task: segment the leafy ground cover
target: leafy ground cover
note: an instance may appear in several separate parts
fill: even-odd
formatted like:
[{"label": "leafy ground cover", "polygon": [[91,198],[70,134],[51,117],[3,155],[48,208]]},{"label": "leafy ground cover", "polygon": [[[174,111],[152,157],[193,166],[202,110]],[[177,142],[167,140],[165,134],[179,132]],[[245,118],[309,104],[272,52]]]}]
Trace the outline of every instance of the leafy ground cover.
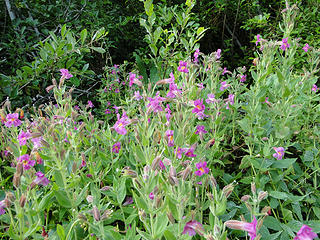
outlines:
[{"label": "leafy ground cover", "polygon": [[[12,110],[7,100],[1,111],[1,176],[0,207],[1,237],[11,239],[203,239],[211,240],[230,239],[317,239],[320,228],[319,159],[319,92],[317,87],[320,51],[303,39],[292,37],[297,9],[295,5],[283,9],[283,22],[279,25],[284,37],[273,39],[259,35],[255,36],[256,57],[251,65],[230,71],[223,65],[223,52],[220,48],[208,55],[202,53],[198,43],[206,30],[195,23],[189,23],[193,1],[186,1],[185,7],[176,14],[179,27],[168,29],[156,24],[157,14],[151,1],[144,1],[146,16],[140,23],[146,28],[150,54],[143,59],[138,56],[131,70],[127,64],[106,67],[102,77],[103,86],[96,92],[98,100],[83,104],[72,97],[74,89],[68,86],[87,74],[95,75],[84,66],[80,72],[72,63],[68,69],[62,67],[68,57],[63,51],[68,51],[74,62],[83,58],[73,54],[90,49],[102,54],[105,49],[91,44],[106,33],[102,29],[92,35],[90,43],[85,44],[87,33],[83,30],[78,41],[65,27],[60,37],[54,36],[52,41],[43,47],[42,58],[49,52],[56,57],[48,74],[44,71],[41,76],[46,79],[45,90],[52,95],[52,101],[27,114],[20,109]],[[55,54],[60,48],[61,56]]]}]

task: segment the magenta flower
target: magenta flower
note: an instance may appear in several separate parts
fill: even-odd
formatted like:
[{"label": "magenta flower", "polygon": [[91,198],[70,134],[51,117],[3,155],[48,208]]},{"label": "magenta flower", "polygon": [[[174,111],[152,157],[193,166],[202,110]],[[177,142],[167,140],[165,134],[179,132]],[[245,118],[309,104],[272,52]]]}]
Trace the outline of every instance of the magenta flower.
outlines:
[{"label": "magenta flower", "polygon": [[124,112],[121,118],[120,117],[118,113],[117,117],[118,119],[114,126],[112,127],[118,134],[125,135],[127,134],[127,131],[125,127],[130,123],[127,116],[125,112]]},{"label": "magenta flower", "polygon": [[244,75],[239,76],[241,77],[240,80],[240,82],[245,82],[246,80],[247,75],[246,74]]},{"label": "magenta flower", "polygon": [[221,57],[221,49],[217,49],[216,54],[215,55],[216,59],[220,59]]},{"label": "magenta flower", "polygon": [[92,102],[92,100],[91,102],[89,99],[88,104],[87,106],[91,108],[95,107],[94,106]]},{"label": "magenta flower", "polygon": [[110,114],[111,113],[110,109],[106,109],[105,112],[105,114]]},{"label": "magenta flower", "polygon": [[203,103],[203,99],[198,99],[194,101],[194,110],[193,108],[192,113],[196,113],[203,112],[205,109],[205,105]]},{"label": "magenta flower", "polygon": [[154,193],[152,191],[149,195],[149,198],[152,200],[154,200]]},{"label": "magenta flower", "polygon": [[163,162],[160,160],[159,162],[159,166],[161,170],[165,170],[166,168]]},{"label": "magenta flower", "polygon": [[3,209],[6,207],[5,200],[1,200],[3,201],[0,201],[0,216],[6,213],[7,212]]},{"label": "magenta flower", "polygon": [[133,198],[129,196],[129,198],[127,195],[126,200],[123,204],[123,206],[125,206],[129,205],[133,203]]},{"label": "magenta flower", "polygon": [[274,156],[277,160],[281,160],[283,158],[284,154],[284,148],[282,147],[274,147],[274,150],[277,152],[273,154],[273,158]]},{"label": "magenta flower", "polygon": [[195,175],[200,176],[205,175],[203,174],[208,174],[209,172],[209,168],[207,168],[207,163],[205,160],[204,162],[200,162],[196,164],[196,168],[199,170],[195,171]]},{"label": "magenta flower", "polygon": [[134,94],[135,101],[136,100],[138,101],[142,99],[142,96],[141,96],[139,91],[135,91]]},{"label": "magenta flower", "polygon": [[121,148],[121,142],[119,142],[115,143],[112,147],[112,152],[115,153],[119,153],[119,152]]},{"label": "magenta flower", "polygon": [[165,133],[168,140],[168,145],[169,147],[173,147],[174,145],[174,141],[173,137],[174,131],[172,130],[167,130],[166,133]]},{"label": "magenta flower", "polygon": [[209,94],[207,95],[208,99],[207,97],[206,102],[208,104],[217,102],[216,98],[215,100],[215,95],[213,94]]},{"label": "magenta flower", "polygon": [[298,232],[294,239],[295,240],[313,240],[313,239],[318,237],[318,235],[316,233],[312,232],[312,228],[311,228],[308,226],[307,225],[303,225]]},{"label": "magenta flower", "polygon": [[21,125],[21,121],[19,119],[19,115],[18,113],[15,113],[11,114],[7,114],[6,119],[5,126],[7,127],[11,127],[13,124],[16,128],[17,127]]},{"label": "magenta flower", "polygon": [[86,162],[83,158],[81,162],[80,168],[82,168],[86,166]]},{"label": "magenta flower", "polygon": [[142,86],[142,82],[136,77],[136,74],[130,72],[129,75],[129,84],[130,88],[133,84],[137,84],[138,86]]},{"label": "magenta flower", "polygon": [[187,235],[192,236],[196,235],[197,232],[199,235],[203,235],[204,229],[202,224],[194,220],[191,221],[187,222],[182,233],[183,234],[189,234]]},{"label": "magenta flower", "polygon": [[34,160],[30,160],[30,156],[27,154],[25,154],[17,158],[18,161],[23,163],[23,166],[24,170],[28,170],[35,165],[35,161]]},{"label": "magenta flower", "polygon": [[176,151],[175,152],[176,157],[179,159],[183,158],[182,157],[182,154],[185,153],[185,149],[183,149],[179,147],[178,147]]},{"label": "magenta flower", "polygon": [[36,173],[37,178],[33,181],[34,183],[38,185],[47,186],[49,184],[49,180],[45,177],[45,174],[44,174],[40,171]]},{"label": "magenta flower", "polygon": [[166,99],[164,98],[159,96],[160,94],[160,92],[157,92],[155,97],[154,98],[148,97],[149,103],[147,106],[148,110],[149,111],[147,112],[152,111],[156,113],[160,111],[164,111],[163,110],[160,104]]},{"label": "magenta flower", "polygon": [[226,73],[230,74],[232,73],[228,70],[227,69],[225,66],[222,73],[222,75],[226,74]]},{"label": "magenta flower", "polygon": [[167,93],[167,97],[172,98],[174,98],[178,96],[181,96],[182,91],[180,90],[174,82],[171,82],[169,86],[169,92]]},{"label": "magenta flower", "polygon": [[181,61],[179,62],[179,66],[177,70],[180,72],[188,73],[189,71],[187,67],[187,62]]},{"label": "magenta flower", "polygon": [[220,90],[222,91],[229,87],[231,85],[226,83],[228,82],[224,81],[220,83],[221,85]]},{"label": "magenta flower", "polygon": [[269,97],[266,97],[264,103],[268,104],[269,106],[273,105],[268,101]]},{"label": "magenta flower", "polygon": [[41,141],[43,140],[43,137],[39,137],[37,138],[31,138],[31,140],[33,143],[33,149],[38,149],[42,147],[42,145]]},{"label": "magenta flower", "polygon": [[288,42],[288,38],[284,38],[283,40],[282,38],[282,44],[280,48],[284,51],[290,47],[290,44]]},{"label": "magenta flower", "polygon": [[302,49],[306,52],[308,52],[308,50],[310,47],[307,42],[304,47]]},{"label": "magenta flower", "polygon": [[196,49],[194,53],[194,63],[198,63],[198,59],[200,51],[199,49]]},{"label": "magenta flower", "polygon": [[257,221],[254,215],[254,218],[252,222],[250,223],[241,221],[233,220],[229,220],[225,222],[225,225],[230,228],[233,229],[247,231],[250,237],[250,240],[254,240],[256,238],[257,232],[256,225],[257,227]]},{"label": "magenta flower", "polygon": [[233,94],[229,94],[227,101],[226,105],[227,104],[226,110],[227,109],[229,109],[229,104],[232,105],[234,104],[234,99],[235,95]]},{"label": "magenta flower", "polygon": [[31,136],[31,134],[27,131],[28,132],[24,132],[22,129],[20,133],[18,136],[19,145],[21,146],[25,145],[27,141]]},{"label": "magenta flower", "polygon": [[188,150],[188,148],[183,150],[185,150],[185,156],[190,157],[194,157],[198,156],[194,154],[194,149],[195,151],[194,147],[190,147]]},{"label": "magenta flower", "polygon": [[256,39],[257,37],[256,43],[255,41],[256,47],[260,41],[261,43],[261,37],[260,39],[261,35],[257,34]]},{"label": "magenta flower", "polygon": [[314,84],[312,88],[313,93],[314,92],[317,92],[318,90],[318,89],[317,85]]},{"label": "magenta flower", "polygon": [[66,69],[60,69],[61,74],[61,78],[68,79],[72,77],[73,77],[73,75],[69,73],[70,72]]},{"label": "magenta flower", "polygon": [[195,135],[196,133],[197,135],[201,133],[205,133],[204,134],[208,132],[206,131],[204,126],[202,125],[200,125],[196,127],[197,131],[196,129]]},{"label": "magenta flower", "polygon": [[165,110],[167,112],[165,116],[166,116],[167,124],[168,125],[169,125],[171,117],[171,112],[172,114],[170,107],[169,103],[168,105],[167,103]]}]

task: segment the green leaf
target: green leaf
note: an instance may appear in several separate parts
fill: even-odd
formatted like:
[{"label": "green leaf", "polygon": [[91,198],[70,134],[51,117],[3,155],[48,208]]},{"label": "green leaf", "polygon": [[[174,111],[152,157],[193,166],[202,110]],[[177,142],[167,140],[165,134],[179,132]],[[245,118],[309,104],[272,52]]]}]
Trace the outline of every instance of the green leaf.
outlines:
[{"label": "green leaf", "polygon": [[59,204],[63,207],[67,208],[71,208],[72,206],[71,200],[68,198],[67,193],[65,190],[59,190],[54,192],[56,198]]},{"label": "green leaf", "polygon": [[54,194],[51,190],[50,192],[47,193],[41,200],[38,206],[38,211],[42,211],[48,207],[51,202],[51,200]]},{"label": "green leaf", "polygon": [[105,49],[104,49],[100,47],[90,47],[90,49],[91,49],[102,54],[106,52]]},{"label": "green leaf", "polygon": [[292,165],[297,159],[295,158],[291,158],[293,159],[284,159],[275,161],[272,165],[273,168],[283,169],[292,166]]},{"label": "green leaf", "polygon": [[207,30],[203,27],[199,27],[197,30],[197,36],[199,36],[205,31]]},{"label": "green leaf", "polygon": [[124,199],[125,199],[126,193],[126,178],[122,178],[121,181],[118,186],[117,191],[117,200],[120,205],[121,205]]},{"label": "green leaf", "polygon": [[60,171],[56,170],[54,170],[53,173],[54,178],[56,183],[59,187],[64,189],[65,186],[64,185],[63,179],[61,174]]},{"label": "green leaf", "polygon": [[160,238],[160,240],[163,234],[163,232],[166,228],[168,223],[168,218],[166,214],[167,213],[163,213],[159,215],[157,213],[157,215],[155,223],[155,227],[154,231],[156,236],[155,238]]},{"label": "green leaf", "polygon": [[133,192],[133,196],[135,200],[135,201],[137,204],[138,208],[145,210],[149,209],[148,208],[148,205],[146,203],[143,198],[137,196],[135,192]]},{"label": "green leaf", "polygon": [[65,232],[63,226],[62,227],[59,223],[57,226],[57,233],[59,237],[61,240],[65,240],[66,236],[65,237]]},{"label": "green leaf", "polygon": [[281,225],[281,223],[275,218],[271,216],[267,216],[263,223],[267,228],[277,231],[281,231],[282,230]]},{"label": "green leaf", "polygon": [[140,235],[144,238],[142,239],[148,240],[152,239],[151,235],[138,229],[137,227],[136,229],[139,234]]},{"label": "green leaf", "polygon": [[87,30],[85,29],[83,29],[80,34],[81,43],[84,44],[85,40],[87,36]]},{"label": "green leaf", "polygon": [[166,239],[167,240],[176,240],[176,238],[173,233],[168,230],[166,230],[165,232],[164,230],[164,235]]},{"label": "green leaf", "polygon": [[64,24],[61,29],[61,36],[64,38],[66,34],[66,24]]},{"label": "green leaf", "polygon": [[29,228],[27,232],[23,235],[23,239],[28,239],[28,237],[38,230],[38,226],[39,227],[41,223],[41,219],[39,219],[38,222],[34,223],[31,227],[30,225]]},{"label": "green leaf", "polygon": [[269,194],[270,196],[275,198],[278,199],[284,200],[288,198],[288,195],[284,192],[275,191],[271,191]]}]

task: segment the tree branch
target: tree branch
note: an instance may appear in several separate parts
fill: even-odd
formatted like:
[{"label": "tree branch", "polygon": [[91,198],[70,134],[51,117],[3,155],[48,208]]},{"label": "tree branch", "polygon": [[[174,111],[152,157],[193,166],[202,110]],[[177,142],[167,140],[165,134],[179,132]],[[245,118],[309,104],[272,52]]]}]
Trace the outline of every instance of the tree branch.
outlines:
[{"label": "tree branch", "polygon": [[8,12],[10,17],[11,21],[13,21],[17,18],[16,17],[14,13],[11,8],[11,5],[9,0],[5,0],[6,5],[7,9]]}]

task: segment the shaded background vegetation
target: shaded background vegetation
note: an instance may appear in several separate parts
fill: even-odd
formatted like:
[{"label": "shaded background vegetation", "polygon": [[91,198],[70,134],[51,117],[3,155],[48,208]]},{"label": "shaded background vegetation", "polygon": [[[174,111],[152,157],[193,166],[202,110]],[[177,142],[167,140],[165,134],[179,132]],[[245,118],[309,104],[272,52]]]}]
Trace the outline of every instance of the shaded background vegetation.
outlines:
[{"label": "shaded background vegetation", "polygon": [[[76,64],[82,65],[89,63],[86,76],[77,79],[73,83],[79,90],[80,99],[85,101],[92,98],[89,93],[83,94],[80,89],[91,89],[93,94],[95,89],[100,88],[99,83],[92,87],[100,79],[90,79],[90,69],[101,78],[106,71],[104,67],[122,63],[125,61],[134,62],[136,54],[142,57],[148,55],[150,51],[147,43],[144,39],[145,31],[139,23],[139,19],[145,15],[142,1],[124,0],[120,1],[112,0],[95,1],[33,0],[28,1],[16,0],[8,0],[0,2],[0,72],[0,103],[9,97],[14,106],[22,106],[42,103],[36,96],[42,97],[46,95],[44,89],[49,83],[42,79],[48,79],[48,73],[45,74],[45,68],[40,71],[39,78],[28,80],[28,73],[24,74],[23,66],[31,66],[32,61],[39,56],[40,42],[45,43],[50,37],[50,32],[59,35],[64,24],[76,35],[84,29],[91,33],[103,27],[108,34],[97,44],[108,51],[104,54],[93,52],[74,57]],[[235,0],[231,1],[223,0],[202,0],[197,2],[193,10],[192,21],[208,29],[204,37],[201,41],[201,51],[207,54],[215,51],[219,48],[223,50],[224,64],[228,69],[233,69],[238,66],[250,66],[254,56],[255,47],[254,40],[256,34],[260,34],[265,38],[282,38],[278,26],[281,16],[281,12],[286,6],[284,0],[279,1],[273,0]],[[319,13],[319,0],[294,1],[300,9],[295,30],[295,37],[299,37],[307,41],[314,47],[319,47],[319,40],[316,36],[320,34]],[[184,0],[163,0],[154,2],[162,9],[184,4]],[[7,9],[6,2],[10,3],[14,18],[10,17]]]}]

